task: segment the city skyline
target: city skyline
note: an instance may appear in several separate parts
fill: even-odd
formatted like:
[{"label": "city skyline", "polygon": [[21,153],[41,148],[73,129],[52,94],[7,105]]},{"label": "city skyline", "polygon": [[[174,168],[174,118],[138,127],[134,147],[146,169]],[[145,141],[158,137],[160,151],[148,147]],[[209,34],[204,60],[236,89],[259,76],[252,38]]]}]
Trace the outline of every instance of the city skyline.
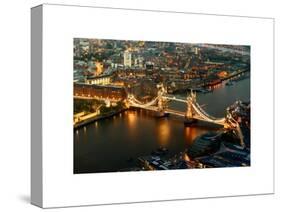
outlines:
[{"label": "city skyline", "polygon": [[[168,42],[113,40],[74,38],[73,55],[74,114],[73,118],[74,136],[74,173],[85,173],[177,169],[250,166],[250,45],[196,44]],[[94,152],[90,156],[87,152]],[[212,99],[217,100],[215,105]],[[180,136],[181,131],[185,133]]]}]

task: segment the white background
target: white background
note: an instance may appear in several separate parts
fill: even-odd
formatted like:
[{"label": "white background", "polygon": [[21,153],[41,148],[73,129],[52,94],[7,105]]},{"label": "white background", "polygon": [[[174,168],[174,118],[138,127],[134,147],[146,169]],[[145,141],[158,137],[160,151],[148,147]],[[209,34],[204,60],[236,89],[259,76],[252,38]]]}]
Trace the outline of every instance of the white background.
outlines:
[{"label": "white background", "polygon": [[[30,21],[30,7],[41,3],[41,1],[33,1],[25,2],[21,1],[15,2],[11,2],[4,5],[1,2],[1,30],[0,34],[1,38],[0,52],[1,56],[1,111],[3,115],[1,117],[1,155],[1,180],[0,207],[4,211],[34,211],[39,209],[28,204],[29,199],[30,145],[30,112],[29,105],[30,97],[29,93],[30,89],[30,74],[29,70],[30,66],[30,43],[29,39]],[[239,1],[210,1],[197,1],[192,3],[177,1],[141,1],[137,2],[127,1],[95,1],[95,5],[90,1],[72,1],[49,1],[55,3],[80,4],[136,8],[170,10],[241,15],[276,17],[276,37],[280,37],[279,23],[280,19],[279,12],[276,4],[265,1],[260,2],[256,1],[251,2]],[[241,197],[211,199],[171,202],[119,205],[96,207],[72,208],[67,210],[88,211],[93,210],[102,211],[113,210],[120,211],[169,210],[189,210],[204,211],[210,209],[217,211],[230,211],[259,209],[264,211],[273,208],[277,209],[280,193],[278,178],[280,175],[278,166],[280,161],[279,150],[276,153],[276,194],[267,196]],[[276,53],[276,58],[280,57],[280,49],[277,47],[280,41],[276,38]],[[276,78],[280,77],[278,71],[280,64],[276,60]],[[276,135],[276,149],[280,148],[278,141],[281,135]],[[276,96],[276,104],[280,105],[280,97]],[[280,127],[280,121],[277,120],[276,128]],[[276,83],[279,88],[276,88],[277,93],[281,86]],[[277,109],[276,117],[280,116]]]}]

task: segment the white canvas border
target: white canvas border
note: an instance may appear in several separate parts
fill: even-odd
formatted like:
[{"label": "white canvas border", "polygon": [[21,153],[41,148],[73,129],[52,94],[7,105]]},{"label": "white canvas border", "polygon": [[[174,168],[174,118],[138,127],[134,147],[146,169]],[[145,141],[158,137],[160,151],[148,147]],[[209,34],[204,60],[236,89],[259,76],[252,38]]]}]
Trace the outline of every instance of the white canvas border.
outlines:
[{"label": "white canvas border", "polygon": [[[268,19],[176,13],[171,13],[134,10],[108,9],[84,7],[70,7],[50,5],[43,5],[43,12],[43,207],[51,207],[148,201],[240,195],[273,193],[273,67],[273,19]],[[73,41],[75,37],[114,39],[168,41],[177,42],[251,45],[251,71],[252,137],[251,167],[195,170],[181,170],[158,172],[109,173],[73,175],[72,91],[73,87],[72,80]],[[271,115],[259,117],[257,115],[263,113],[266,107]],[[169,30],[168,26],[173,26],[173,31]],[[264,70],[268,70],[265,79]],[[184,22],[189,28],[183,27]],[[259,83],[263,81],[263,88]],[[268,143],[263,146],[262,141]],[[265,136],[263,132],[270,134]],[[95,25],[92,20],[96,20]]]}]

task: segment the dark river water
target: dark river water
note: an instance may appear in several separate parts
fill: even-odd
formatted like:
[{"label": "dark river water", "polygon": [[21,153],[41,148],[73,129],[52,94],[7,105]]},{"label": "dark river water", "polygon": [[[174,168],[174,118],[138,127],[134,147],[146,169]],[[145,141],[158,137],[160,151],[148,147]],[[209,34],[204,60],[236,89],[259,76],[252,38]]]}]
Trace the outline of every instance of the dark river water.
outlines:
[{"label": "dark river water", "polygon": [[[183,151],[189,147],[197,136],[201,135],[209,131],[218,131],[220,128],[207,123],[199,123],[198,125],[190,127],[185,127],[183,123],[183,118],[180,118],[172,116],[163,118],[156,118],[149,112],[142,110],[128,110],[111,118],[98,121],[80,128],[74,131],[74,173],[83,173],[112,172],[117,171],[135,166],[136,161],[139,156],[149,155],[153,151],[161,146],[168,148],[170,154],[176,154]],[[237,100],[247,101],[250,100],[250,79],[248,78],[239,81],[227,87],[224,83],[217,86],[212,93],[197,93],[197,100],[210,115],[217,117],[223,117],[225,113],[225,109]],[[185,111],[186,105],[179,102],[171,102],[169,106],[174,109]],[[185,98],[187,95],[175,95],[180,98]]]}]

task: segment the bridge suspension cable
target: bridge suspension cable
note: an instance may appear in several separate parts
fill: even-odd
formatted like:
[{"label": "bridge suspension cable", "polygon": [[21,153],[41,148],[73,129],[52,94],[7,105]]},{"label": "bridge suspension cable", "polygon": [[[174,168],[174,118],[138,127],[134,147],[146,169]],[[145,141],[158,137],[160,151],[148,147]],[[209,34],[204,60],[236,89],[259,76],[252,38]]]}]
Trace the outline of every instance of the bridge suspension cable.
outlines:
[{"label": "bridge suspension cable", "polygon": [[133,96],[133,95],[129,97],[129,101],[132,105],[142,107],[147,107],[151,106],[155,104],[159,98],[158,96],[154,99],[151,101],[146,103],[142,103],[142,102],[138,100]]},{"label": "bridge suspension cable", "polygon": [[169,100],[181,102],[186,103],[186,99],[182,99],[168,96],[163,96],[164,98]]},{"label": "bridge suspension cable", "polygon": [[208,114],[200,107],[198,103],[192,103],[192,106],[193,108],[200,117],[205,120],[211,122],[223,125],[225,121],[225,118],[222,118],[218,119],[213,117]]}]

